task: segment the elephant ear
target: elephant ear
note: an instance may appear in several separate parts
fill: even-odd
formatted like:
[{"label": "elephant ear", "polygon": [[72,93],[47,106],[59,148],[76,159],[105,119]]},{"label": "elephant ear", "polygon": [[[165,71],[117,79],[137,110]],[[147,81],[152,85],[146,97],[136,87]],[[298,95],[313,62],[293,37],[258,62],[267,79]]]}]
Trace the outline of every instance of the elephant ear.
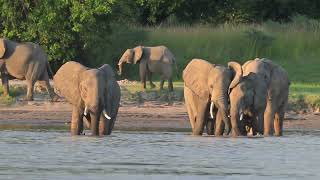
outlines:
[{"label": "elephant ear", "polygon": [[5,40],[4,39],[0,39],[0,58],[3,58],[4,54],[5,54],[6,48]]},{"label": "elephant ear", "polygon": [[69,61],[60,67],[60,68],[54,76],[53,78],[54,84],[54,88],[57,94],[63,97],[65,97],[68,102],[74,105],[79,107],[81,104],[81,98],[79,89],[80,77],[81,73],[82,73],[89,69],[79,63],[73,61]]},{"label": "elephant ear", "polygon": [[206,61],[199,59],[193,59],[186,67],[183,72],[183,78],[185,86],[187,87],[194,93],[201,98],[207,100],[210,94],[209,92],[208,81],[208,76],[209,72],[213,69],[213,65]]},{"label": "elephant ear", "polygon": [[134,48],[134,64],[135,64],[139,61],[141,60],[143,53],[143,47],[142,46],[138,46]]},{"label": "elephant ear", "polygon": [[229,90],[228,92],[230,93],[232,88],[234,88],[240,81],[242,77],[243,73],[242,67],[241,66],[238,62],[232,61],[231,60],[228,64],[228,66],[231,70],[233,75],[232,78],[232,80],[229,86]]}]

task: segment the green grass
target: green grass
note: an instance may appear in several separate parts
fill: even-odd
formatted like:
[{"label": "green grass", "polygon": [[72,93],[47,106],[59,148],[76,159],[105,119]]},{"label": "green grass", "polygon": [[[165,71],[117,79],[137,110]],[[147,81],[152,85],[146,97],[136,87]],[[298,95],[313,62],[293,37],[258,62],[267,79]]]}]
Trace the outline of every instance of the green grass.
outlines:
[{"label": "green grass", "polygon": [[316,84],[298,83],[294,83],[290,85],[289,100],[289,109],[296,110],[306,109],[306,108],[315,110],[320,108],[320,84]]},{"label": "green grass", "polygon": [[[90,57],[95,57],[89,62],[93,67],[103,63],[110,63],[115,69],[118,61],[122,54],[127,48],[131,48],[139,45],[149,46],[164,45],[168,47],[176,57],[178,64],[178,69],[176,81],[182,81],[182,71],[191,59],[196,58],[201,58],[214,63],[226,65],[229,60],[236,60],[242,63],[248,60],[258,57],[266,57],[281,65],[288,71],[291,81],[297,83],[320,83],[318,77],[318,73],[320,65],[320,21],[297,16],[291,23],[282,24],[270,21],[259,25],[255,24],[226,24],[217,26],[211,25],[164,25],[156,27],[146,27],[126,25],[112,25],[113,34],[106,34],[110,39],[110,45],[108,44],[100,50],[97,48],[91,51]],[[133,80],[138,80],[138,65],[125,65],[123,78]]]},{"label": "green grass", "polygon": [[14,103],[15,101],[16,103],[16,97],[23,94],[23,92],[24,94],[26,90],[27,89],[21,86],[10,86],[9,91],[9,95],[5,96],[3,94],[3,87],[4,86],[0,85],[0,105],[10,105]]}]

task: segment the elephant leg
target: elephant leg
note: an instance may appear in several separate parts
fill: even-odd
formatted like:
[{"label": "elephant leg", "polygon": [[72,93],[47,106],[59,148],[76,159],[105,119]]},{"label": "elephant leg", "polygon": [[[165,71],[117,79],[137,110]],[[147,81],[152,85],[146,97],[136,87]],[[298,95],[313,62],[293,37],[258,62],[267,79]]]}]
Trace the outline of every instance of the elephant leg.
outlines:
[{"label": "elephant leg", "polygon": [[99,126],[99,136],[103,136],[106,135],[106,124],[105,126],[106,122],[106,119],[102,116],[100,117]]},{"label": "elephant leg", "polygon": [[163,78],[161,78],[160,83],[160,90],[163,90],[164,83],[165,79]]},{"label": "elephant leg", "polygon": [[269,136],[272,132],[273,134],[273,122],[275,115],[275,107],[274,103],[270,102],[272,101],[267,101],[267,105],[266,109],[264,113],[264,136]]},{"label": "elephant leg", "polygon": [[27,80],[27,94],[25,98],[26,101],[32,101],[33,99],[33,93],[35,81],[33,80]]},{"label": "elephant leg", "polygon": [[83,112],[77,108],[79,107],[73,106],[72,114],[71,129],[71,135],[80,135],[82,133],[83,129],[83,114],[82,116]]},{"label": "elephant leg", "polygon": [[208,104],[207,102],[200,99],[198,99],[197,108],[197,113],[195,121],[195,125],[193,133],[193,135],[202,135],[205,123],[208,117],[208,112],[207,108]]},{"label": "elephant leg", "polygon": [[184,87],[184,94],[185,104],[188,114],[190,122],[190,123],[192,130],[194,129],[195,119],[196,112],[194,99],[195,97],[195,96],[191,90],[190,90],[186,87]]},{"label": "elephant leg", "polygon": [[168,87],[169,91],[173,91],[173,85],[172,78],[168,78]]},{"label": "elephant leg", "polygon": [[4,89],[3,91],[3,95],[5,96],[9,95],[9,79],[7,74],[2,73],[1,82],[2,80],[2,85]]},{"label": "elephant leg", "polygon": [[280,107],[278,112],[275,113],[274,124],[274,128],[275,134],[273,135],[278,136],[282,136],[283,126],[284,117],[285,113],[285,109],[286,105],[281,105],[281,107]]},{"label": "elephant leg", "polygon": [[156,86],[152,81],[152,72],[148,71],[147,75],[148,73],[148,76],[149,84],[152,89],[156,87]]},{"label": "elephant leg", "polygon": [[52,102],[56,102],[57,101],[59,97],[54,91],[49,82],[49,77],[46,71],[40,78],[38,82],[42,87],[46,88],[46,89],[48,92]]},{"label": "elephant leg", "polygon": [[146,80],[147,70],[146,63],[142,62],[139,64],[139,65],[140,80],[141,80],[143,90],[144,89],[146,89]]}]

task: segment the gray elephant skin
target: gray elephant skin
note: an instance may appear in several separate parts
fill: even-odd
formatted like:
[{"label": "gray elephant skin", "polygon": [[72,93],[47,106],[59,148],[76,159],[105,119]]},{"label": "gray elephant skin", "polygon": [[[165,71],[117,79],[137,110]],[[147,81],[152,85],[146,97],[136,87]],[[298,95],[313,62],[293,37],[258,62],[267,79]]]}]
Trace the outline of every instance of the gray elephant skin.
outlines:
[{"label": "gray elephant skin", "polygon": [[268,136],[274,134],[276,136],[282,136],[284,116],[288,101],[289,87],[290,83],[287,72],[280,66],[265,58],[260,59],[256,58],[257,59],[248,61],[242,66],[243,72],[243,76],[240,83],[231,90],[230,97],[230,111],[232,126],[239,127],[239,129],[233,132],[233,136],[246,135],[245,125],[248,121],[252,123],[253,134],[259,133]]},{"label": "gray elephant skin", "polygon": [[173,67],[174,65],[177,69],[176,65],[176,61],[173,54],[167,47],[163,46],[147,47],[142,46],[138,46],[131,49],[127,49],[124,53],[120,59],[118,63],[119,69],[119,75],[121,75],[123,70],[123,63],[135,64],[139,63],[139,71],[140,79],[145,90],[146,86],[146,81],[148,77],[151,88],[153,88],[156,86],[152,82],[152,74],[155,73],[160,74],[161,81],[160,82],[160,89],[163,89],[164,80],[168,80],[168,90],[173,91],[172,75],[173,73]]},{"label": "gray elephant skin", "polygon": [[35,82],[38,82],[40,86],[46,88],[52,100],[52,101],[56,101],[58,97],[54,92],[49,83],[49,79],[48,70],[53,76],[53,74],[49,65],[47,56],[43,49],[38,45],[30,42],[22,43],[18,43],[4,38],[0,38],[0,68],[2,84],[4,88],[4,95],[9,95],[9,77],[11,77],[22,80],[26,79],[27,85],[27,92],[25,100],[33,100],[33,91]]},{"label": "gray elephant skin", "polygon": [[115,74],[111,67],[106,64],[97,69],[91,69],[84,66],[79,63],[72,61],[70,61],[61,66],[54,77],[54,81],[55,89],[59,95],[65,97],[67,101],[73,105],[71,127],[71,135],[80,135],[83,130],[83,123],[85,119],[92,132],[92,135],[110,135],[112,131],[117,115],[120,103],[120,88],[115,78]]},{"label": "gray elephant skin", "polygon": [[186,67],[183,72],[185,105],[188,113],[193,135],[202,135],[205,125],[207,130],[207,134],[212,135],[213,133],[217,136],[222,135],[224,129],[224,134],[229,134],[231,129],[230,120],[228,116],[229,112],[228,105],[228,93],[229,89],[234,87],[239,81],[242,75],[241,65],[237,63],[230,63],[228,68],[221,65],[213,64],[201,59],[192,59]]}]

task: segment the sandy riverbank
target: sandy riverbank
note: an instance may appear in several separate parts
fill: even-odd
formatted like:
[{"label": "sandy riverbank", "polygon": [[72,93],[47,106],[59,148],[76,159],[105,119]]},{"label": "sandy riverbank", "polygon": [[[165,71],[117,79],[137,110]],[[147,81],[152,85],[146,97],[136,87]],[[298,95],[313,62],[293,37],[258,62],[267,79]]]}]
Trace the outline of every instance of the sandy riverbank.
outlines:
[{"label": "sandy riverbank", "polygon": [[[187,114],[183,103],[175,103],[172,105],[167,105],[166,103],[152,102],[146,102],[142,104],[130,103],[123,103],[119,110],[118,118],[114,128],[117,130],[143,130],[166,131],[191,131]],[[4,129],[21,128],[62,128],[66,129],[69,128],[71,116],[71,105],[63,100],[59,102],[52,103],[46,100],[41,99],[37,99],[31,102],[19,101],[14,105],[4,107],[0,107],[0,128]],[[284,125],[285,129],[320,129],[320,114],[315,113],[311,114],[303,114],[287,113]]]}]

